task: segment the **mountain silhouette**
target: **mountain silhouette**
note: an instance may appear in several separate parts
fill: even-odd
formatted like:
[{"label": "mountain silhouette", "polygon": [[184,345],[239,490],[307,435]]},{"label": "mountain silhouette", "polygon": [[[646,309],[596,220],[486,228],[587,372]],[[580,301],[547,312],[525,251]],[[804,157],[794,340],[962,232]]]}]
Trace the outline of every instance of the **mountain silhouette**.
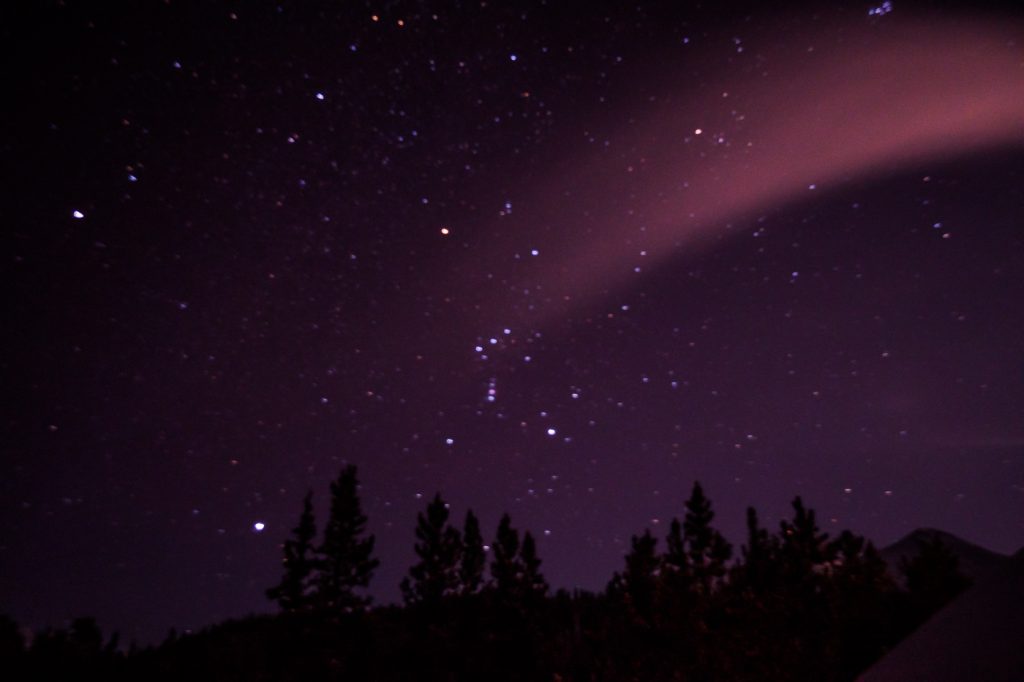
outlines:
[{"label": "mountain silhouette", "polygon": [[990,550],[970,542],[948,532],[932,528],[918,528],[896,542],[880,550],[880,554],[887,564],[892,575],[899,583],[903,584],[904,579],[900,570],[901,563],[904,559],[908,560],[918,553],[923,544],[938,539],[958,558],[960,571],[976,583],[997,572],[1011,561],[1011,557]]}]

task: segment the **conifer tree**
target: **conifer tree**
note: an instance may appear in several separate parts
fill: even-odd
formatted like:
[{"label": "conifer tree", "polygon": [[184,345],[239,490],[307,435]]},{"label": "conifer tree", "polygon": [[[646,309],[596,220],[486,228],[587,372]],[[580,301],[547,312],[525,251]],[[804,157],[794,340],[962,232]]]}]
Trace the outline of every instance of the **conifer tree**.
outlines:
[{"label": "conifer tree", "polygon": [[531,599],[544,596],[548,590],[548,585],[540,571],[541,561],[537,555],[535,541],[530,531],[524,531],[520,554],[523,571],[521,583],[524,594]]},{"label": "conifer tree", "polygon": [[738,586],[751,589],[756,594],[762,594],[773,588],[777,571],[777,543],[767,530],[760,527],[756,510],[749,506],[746,513],[747,541],[742,550],[742,560],[737,569]]},{"label": "conifer tree", "polygon": [[653,617],[659,573],[659,559],[656,553],[657,540],[652,536],[649,529],[645,529],[644,535],[633,536],[631,540],[631,552],[625,556],[626,567],[623,573],[612,580],[624,592],[637,615],[649,623]]},{"label": "conifer tree", "polygon": [[710,594],[715,582],[725,574],[726,563],[732,556],[732,547],[719,532],[710,525],[714,517],[710,501],[704,494],[699,482],[695,482],[690,498],[686,503],[686,513],[683,524],[683,536],[686,547],[686,553],[694,586],[702,595]]},{"label": "conifer tree", "polygon": [[677,518],[673,518],[670,525],[670,530],[666,537],[666,550],[663,559],[666,568],[670,573],[685,574],[688,569],[688,560],[686,552],[681,523]]},{"label": "conifer tree", "polygon": [[682,625],[692,612],[694,601],[692,574],[681,522],[678,518],[673,518],[666,539],[666,550],[660,558],[659,575],[655,585],[656,589],[654,601],[655,611],[661,615],[663,626],[666,622]]},{"label": "conifer tree", "polygon": [[681,523],[678,518],[673,518],[666,539],[666,550],[661,559],[660,585],[665,592],[664,596],[667,600],[665,606],[671,610],[676,611],[683,609],[689,600],[688,596],[691,586],[691,576],[689,560],[686,549]]},{"label": "conifer tree", "polygon": [[870,587],[885,591],[895,587],[888,574],[886,564],[872,543],[848,530],[844,530],[835,540],[831,542],[827,551],[833,562],[832,574],[837,580],[858,587]]},{"label": "conifer tree", "polygon": [[461,593],[465,595],[478,593],[483,583],[483,576],[486,559],[483,540],[480,530],[478,519],[470,509],[465,518],[463,533],[463,549],[459,572]]},{"label": "conifer tree", "polygon": [[305,497],[298,525],[292,531],[293,539],[286,539],[283,545],[283,558],[284,574],[280,583],[276,586],[266,590],[266,595],[269,599],[277,601],[282,610],[295,611],[303,609],[310,605],[311,576],[316,563],[313,544],[316,532],[312,500],[313,493],[311,489]]},{"label": "conifer tree", "polygon": [[348,465],[340,472],[338,479],[330,485],[331,496],[330,513],[324,532],[323,542],[318,551],[318,566],[316,601],[318,606],[330,610],[352,611],[367,606],[371,600],[367,597],[356,594],[356,590],[367,586],[379,561],[372,557],[375,541],[374,535],[364,536],[368,518],[362,513],[358,490],[357,471],[355,465]]},{"label": "conifer tree", "polygon": [[810,581],[813,582],[816,574],[814,567],[830,562],[835,552],[828,542],[828,535],[821,532],[816,523],[814,510],[805,508],[801,498],[797,496],[792,503],[794,514],[792,522],[782,521],[780,525],[780,549],[782,564],[787,580],[792,584]]},{"label": "conifer tree", "polygon": [[898,638],[900,625],[895,615],[895,585],[881,556],[871,543],[845,529],[830,545],[833,556],[828,585],[828,592],[831,602],[830,606],[835,634],[833,649],[836,653],[842,678],[853,679],[884,652],[886,644]]},{"label": "conifer tree", "polygon": [[799,495],[791,502],[794,512],[792,521],[780,521],[778,560],[780,601],[786,605],[784,628],[787,637],[778,643],[786,664],[793,669],[793,679],[823,679],[827,676],[825,671],[833,666],[834,636],[831,596],[828,592],[832,554],[827,534],[821,532],[816,523],[815,512],[805,507]]},{"label": "conifer tree", "polygon": [[519,539],[518,532],[512,527],[509,515],[505,513],[499,523],[495,540],[492,546],[494,559],[491,564],[491,573],[496,593],[501,600],[510,601],[515,599],[520,578],[524,571],[519,555]]},{"label": "conifer tree", "polygon": [[444,598],[458,592],[460,583],[460,561],[462,557],[462,540],[457,529],[448,524],[449,508],[438,492],[428,505],[425,513],[418,513],[415,551],[420,560],[409,570],[409,576],[402,581],[401,588],[406,603],[418,603],[437,604]]},{"label": "conifer tree", "polygon": [[492,546],[494,559],[491,564],[491,573],[495,592],[499,602],[509,605],[524,606],[545,595],[548,589],[548,585],[540,571],[541,560],[537,556],[535,540],[529,531],[525,532],[520,543],[518,531],[512,527],[509,515],[505,513],[499,523],[496,538]]}]

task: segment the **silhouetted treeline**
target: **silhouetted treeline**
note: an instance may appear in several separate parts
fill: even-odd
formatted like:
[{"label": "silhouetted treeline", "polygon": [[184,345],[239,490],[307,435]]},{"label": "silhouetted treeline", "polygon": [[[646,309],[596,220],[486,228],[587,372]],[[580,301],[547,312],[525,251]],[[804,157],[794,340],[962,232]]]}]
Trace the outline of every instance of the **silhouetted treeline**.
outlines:
[{"label": "silhouetted treeline", "polygon": [[818,527],[814,512],[796,497],[791,516],[773,532],[761,526],[754,508],[747,510],[747,536],[738,553],[715,528],[712,504],[697,483],[663,539],[646,530],[633,538],[622,567],[600,593],[549,591],[532,534],[518,531],[505,514],[487,545],[475,514],[468,510],[460,527],[452,523],[450,507],[438,493],[419,514],[413,531],[416,560],[401,585],[404,605],[370,608],[365,591],[378,564],[360,505],[355,467],[347,467],[331,486],[331,506],[322,541],[317,544],[311,492],[306,498],[296,527],[283,545],[282,582],[266,591],[282,613],[228,622],[145,650],[118,651],[116,637],[105,643],[93,620],[77,620],[68,631],[44,631],[27,644],[12,621],[0,620],[0,655],[16,679],[431,680],[850,680],[970,584],[958,569],[956,556],[937,538],[922,545],[918,554],[898,567],[905,580],[897,584],[873,544],[847,531],[832,539]]}]

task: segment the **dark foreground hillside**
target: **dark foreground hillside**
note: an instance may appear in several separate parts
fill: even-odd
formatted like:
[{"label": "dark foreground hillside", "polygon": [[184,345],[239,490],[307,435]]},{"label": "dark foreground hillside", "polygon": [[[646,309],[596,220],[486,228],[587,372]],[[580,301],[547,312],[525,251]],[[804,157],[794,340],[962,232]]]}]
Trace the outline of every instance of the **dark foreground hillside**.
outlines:
[{"label": "dark foreground hillside", "polygon": [[[92,621],[78,621],[70,630],[40,633],[25,650],[10,626],[3,633],[3,654],[6,679],[264,680],[852,680],[914,628],[944,598],[935,587],[959,579],[956,573],[943,573],[950,564],[932,563],[932,577],[907,589],[896,588],[882,565],[862,555],[823,572],[820,564],[801,575],[788,574],[779,558],[759,564],[748,548],[716,590],[705,595],[672,586],[663,573],[644,575],[643,548],[627,557],[627,568],[600,594],[558,592],[552,596],[501,595],[492,587],[473,595],[449,597],[434,604],[422,603],[333,614],[314,609],[228,621],[196,634],[170,637],[158,648],[124,651],[102,637]],[[917,556],[934,563],[937,544],[924,546]]]},{"label": "dark foreground hillside", "polygon": [[[774,534],[760,526],[755,509],[747,509],[747,537],[738,554],[712,524],[715,514],[699,483],[695,482],[682,519],[671,519],[662,550],[649,529],[633,537],[623,567],[600,593],[549,591],[532,534],[516,530],[507,514],[502,517],[492,542],[485,544],[477,518],[470,510],[460,528],[450,522],[450,507],[438,493],[417,518],[414,564],[401,584],[404,606],[371,607],[365,591],[378,564],[361,507],[356,469],[349,465],[331,485],[330,512],[319,543],[310,492],[291,536],[283,544],[282,580],[265,591],[282,612],[223,623],[196,634],[169,637],[159,648],[122,650],[115,636],[105,639],[93,619],[78,619],[66,630],[45,630],[25,642],[13,621],[0,622],[0,657],[5,678],[19,680],[390,680],[595,681],[755,680],[835,682],[855,679],[972,583],[959,567],[958,550],[975,564],[980,556],[988,567],[1014,562],[934,530],[914,534],[884,553],[847,530],[832,539],[818,528],[815,513],[795,497],[792,516]],[[899,552],[898,566],[888,566],[882,556]],[[954,647],[957,634],[939,640]]]},{"label": "dark foreground hillside", "polygon": [[865,682],[893,682],[910,679],[921,679],[933,682],[950,682],[970,679],[985,680],[989,682],[1012,682],[1024,679],[1024,549],[989,572],[974,586],[937,614],[897,646],[861,678]]}]

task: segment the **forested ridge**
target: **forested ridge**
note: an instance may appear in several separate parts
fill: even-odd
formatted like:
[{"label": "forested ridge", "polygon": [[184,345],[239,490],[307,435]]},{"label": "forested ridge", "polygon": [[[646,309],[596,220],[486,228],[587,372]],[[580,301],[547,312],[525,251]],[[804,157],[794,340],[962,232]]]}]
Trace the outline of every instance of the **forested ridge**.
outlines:
[{"label": "forested ridge", "polygon": [[318,536],[311,491],[306,497],[296,527],[282,544],[282,580],[265,591],[280,613],[232,620],[183,637],[172,632],[159,647],[122,647],[116,635],[106,639],[93,619],[81,618],[61,630],[47,629],[26,639],[10,618],[0,623],[0,654],[11,679],[284,680],[851,680],[971,583],[959,569],[956,555],[937,536],[919,543],[917,554],[890,569],[871,542],[846,530],[833,538],[819,529],[814,511],[795,497],[791,516],[773,531],[762,526],[753,507],[747,510],[747,536],[737,551],[715,528],[713,505],[698,482],[663,538],[646,531],[634,536],[622,566],[601,592],[551,590],[543,575],[543,562],[531,532],[518,530],[506,513],[488,543],[472,510],[457,520],[439,492],[415,520],[415,561],[401,585],[403,605],[374,606],[366,593],[378,564],[359,498],[357,470],[349,465],[330,486],[330,512]]}]

